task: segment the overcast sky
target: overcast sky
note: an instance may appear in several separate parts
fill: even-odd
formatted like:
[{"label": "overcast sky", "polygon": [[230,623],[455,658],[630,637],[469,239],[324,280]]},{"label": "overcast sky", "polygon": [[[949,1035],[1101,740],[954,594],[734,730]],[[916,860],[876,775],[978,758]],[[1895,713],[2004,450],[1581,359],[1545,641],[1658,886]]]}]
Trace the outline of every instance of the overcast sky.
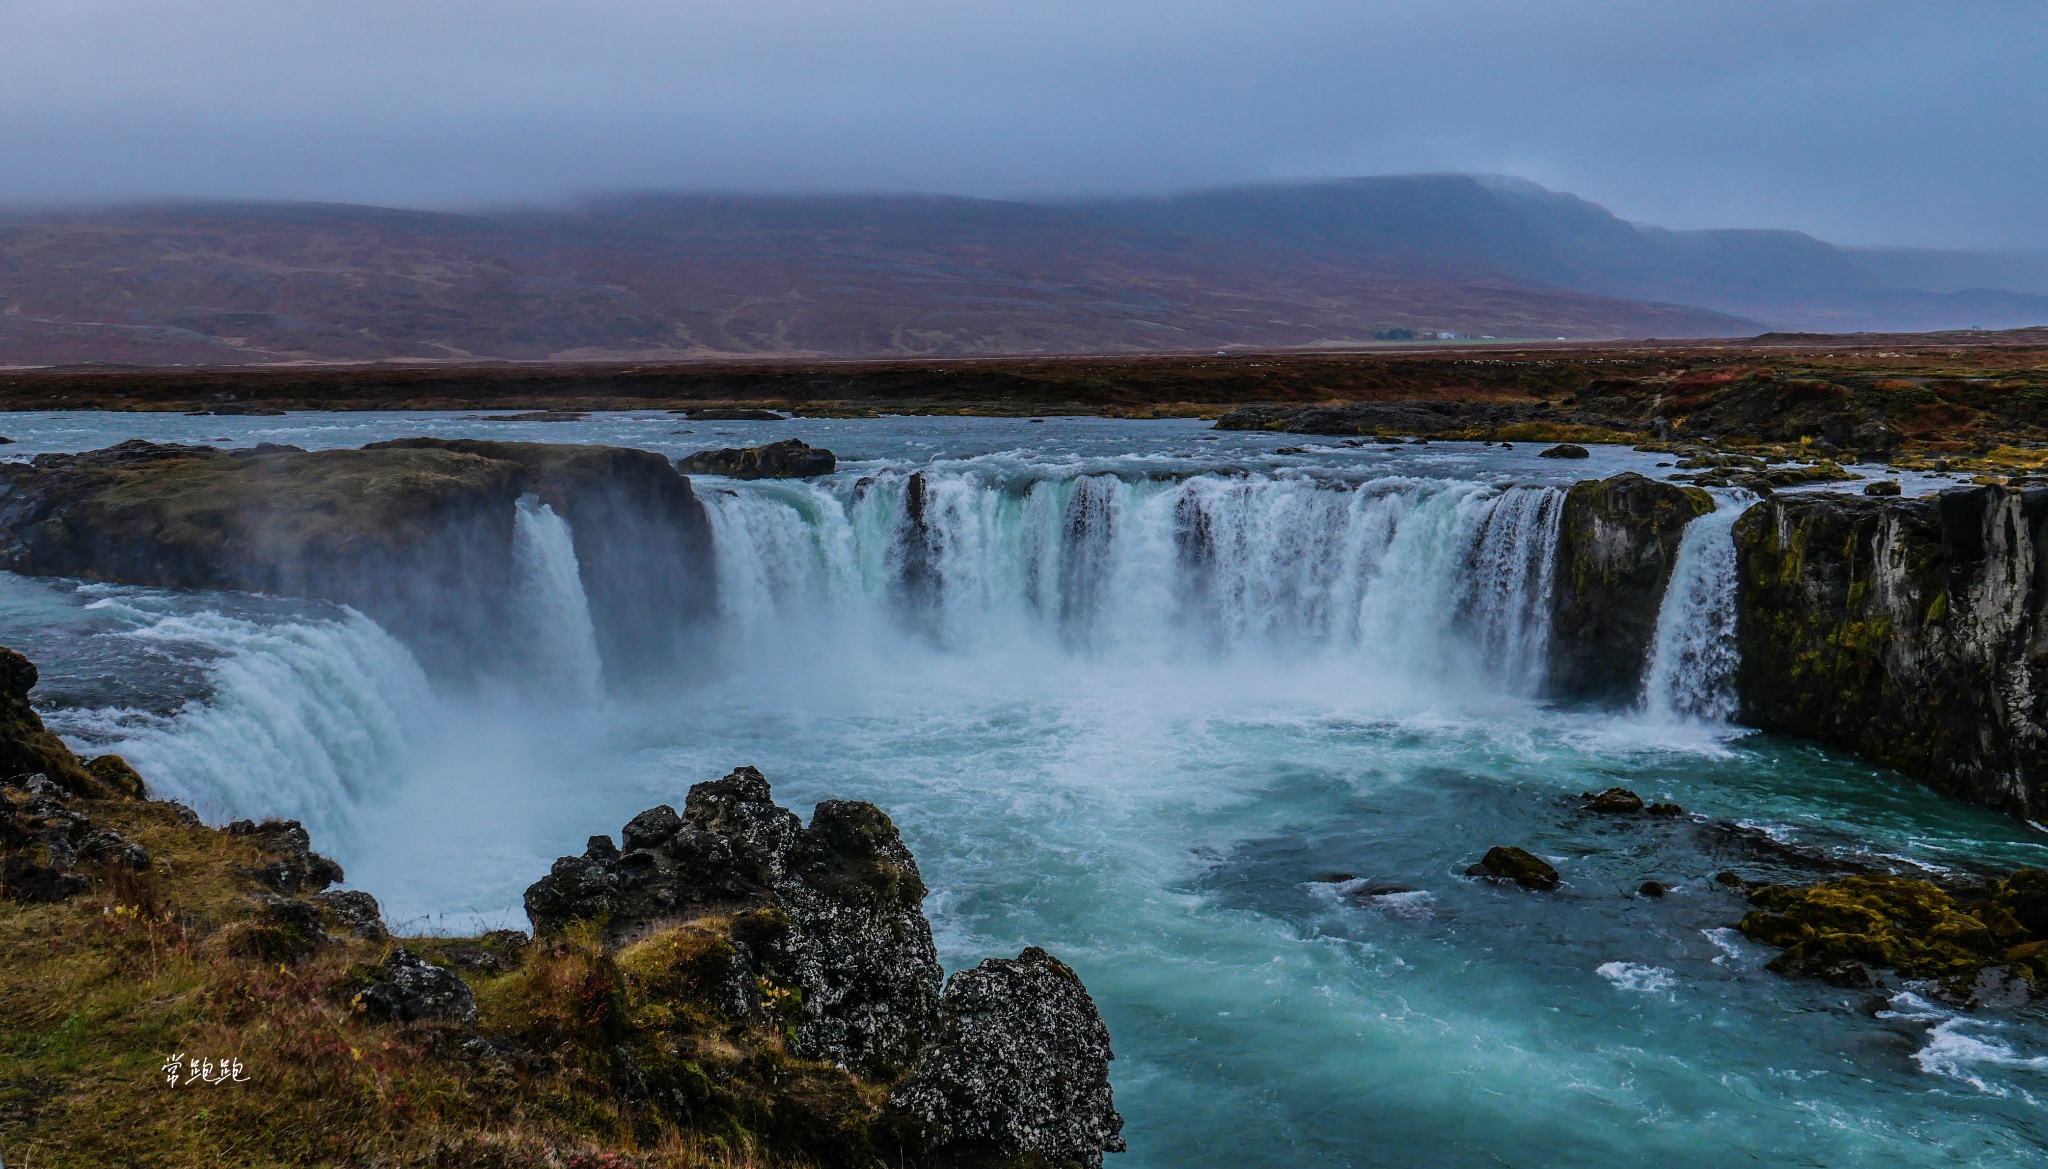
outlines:
[{"label": "overcast sky", "polygon": [[1004,197],[1169,189],[1282,177],[1453,171],[1518,174],[1604,203],[1628,218],[1672,226],[1791,226],[1843,243],[2048,246],[2048,2],[1776,0],[1681,3],[1503,0],[598,0],[0,0],[0,203],[170,196],[282,197],[440,207],[542,201],[613,189],[923,190]]}]

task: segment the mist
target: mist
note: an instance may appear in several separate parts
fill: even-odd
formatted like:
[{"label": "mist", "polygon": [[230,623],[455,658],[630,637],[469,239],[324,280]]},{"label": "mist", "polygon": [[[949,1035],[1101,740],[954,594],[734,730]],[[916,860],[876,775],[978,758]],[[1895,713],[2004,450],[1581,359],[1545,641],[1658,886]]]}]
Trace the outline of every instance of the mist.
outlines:
[{"label": "mist", "polygon": [[1516,173],[1667,227],[1788,226],[1844,243],[1999,248],[2048,244],[2048,211],[2033,193],[2048,174],[2041,60],[2048,10],[2011,2],[1956,8],[1904,2],[1644,6],[1590,0],[1534,6],[1479,0],[1424,6],[1320,0],[1000,4],[894,0],[858,6],[775,0],[742,6],[626,0],[594,6],[546,2],[325,5],[214,0],[168,8],[127,1],[10,0],[0,15],[0,203],[27,205],[166,197],[290,198],[438,207],[550,203],[615,189],[910,190],[1030,198],[1171,189],[1282,177],[1442,171]]}]

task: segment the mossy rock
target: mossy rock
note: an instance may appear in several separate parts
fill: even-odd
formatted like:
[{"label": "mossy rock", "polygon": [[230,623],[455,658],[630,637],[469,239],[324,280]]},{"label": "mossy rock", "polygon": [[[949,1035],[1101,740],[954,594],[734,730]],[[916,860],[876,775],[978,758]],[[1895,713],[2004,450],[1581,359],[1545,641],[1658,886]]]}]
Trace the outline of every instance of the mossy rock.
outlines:
[{"label": "mossy rock", "polygon": [[2037,936],[2024,922],[2048,925],[2038,914],[2046,907],[2038,899],[2048,887],[2048,872],[2028,869],[2015,872],[1967,905],[1956,894],[1930,882],[1889,875],[1851,876],[1804,887],[1764,886],[1749,893],[1756,908],[1742,919],[1739,929],[1752,940],[1785,948],[1768,966],[1782,974],[1811,976],[1844,985],[1869,985],[1871,969],[1889,969],[1903,978],[1972,982],[1986,967],[2004,963],[2039,992],[2048,988],[2048,936]]},{"label": "mossy rock", "polygon": [[1587,793],[1581,797],[1586,801],[1586,811],[1602,814],[1630,814],[1645,810],[1645,803],[1639,795],[1627,789],[1614,787],[1597,794]]},{"label": "mossy rock", "polygon": [[1559,874],[1549,863],[1529,851],[1514,846],[1497,846],[1490,849],[1480,862],[1467,870],[1467,874],[1512,882],[1533,890],[1552,890],[1560,884]]},{"label": "mossy rock", "polygon": [[121,755],[107,754],[92,759],[85,770],[109,793],[132,799],[146,798],[146,789],[142,777]]}]

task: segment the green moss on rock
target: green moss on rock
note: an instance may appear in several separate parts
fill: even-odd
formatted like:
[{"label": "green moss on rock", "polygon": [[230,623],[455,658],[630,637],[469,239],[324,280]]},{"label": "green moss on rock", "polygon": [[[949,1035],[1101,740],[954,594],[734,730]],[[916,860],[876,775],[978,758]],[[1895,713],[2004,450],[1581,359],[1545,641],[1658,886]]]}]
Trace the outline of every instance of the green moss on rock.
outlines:
[{"label": "green moss on rock", "polygon": [[2041,613],[2044,588],[2043,539],[2048,536],[2048,492],[1993,488],[1952,488],[1936,497],[1887,498],[1820,493],[1775,497],[1755,506],[1737,522],[1739,691],[1744,723],[1842,746],[1962,798],[2037,818],[2048,813],[2048,733],[2048,665],[2034,649],[2048,639]]},{"label": "green moss on rock", "polygon": [[1740,930],[1752,940],[1785,949],[1768,966],[1780,974],[1809,976],[1848,986],[1871,986],[1878,970],[1890,970],[1903,979],[1939,980],[1962,992],[1988,968],[2003,965],[2038,993],[2048,993],[2048,871],[2026,868],[1968,898],[1926,881],[1887,875],[1851,876],[1806,887],[1766,886],[1753,890],[1748,898],[1756,907],[1741,920]]}]

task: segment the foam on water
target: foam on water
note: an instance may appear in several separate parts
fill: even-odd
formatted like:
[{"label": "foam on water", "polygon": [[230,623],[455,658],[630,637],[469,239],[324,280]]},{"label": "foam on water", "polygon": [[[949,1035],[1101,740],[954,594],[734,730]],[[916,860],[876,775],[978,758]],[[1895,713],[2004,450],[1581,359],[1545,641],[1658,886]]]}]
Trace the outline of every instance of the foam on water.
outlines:
[{"label": "foam on water", "polygon": [[388,793],[408,752],[411,732],[433,702],[426,678],[407,650],[363,615],[348,610],[335,617],[265,622],[211,612],[163,613],[145,597],[106,597],[87,607],[112,611],[130,627],[115,636],[206,651],[210,694],[167,715],[124,707],[68,712],[56,725],[128,760],[146,776],[153,792],[186,802],[214,823],[245,815],[299,818],[324,840],[352,842],[358,806]]},{"label": "foam on water", "polygon": [[1667,968],[1630,962],[1612,961],[1598,966],[1596,972],[1620,991],[1655,994],[1671,990],[1677,983],[1675,972]]}]

